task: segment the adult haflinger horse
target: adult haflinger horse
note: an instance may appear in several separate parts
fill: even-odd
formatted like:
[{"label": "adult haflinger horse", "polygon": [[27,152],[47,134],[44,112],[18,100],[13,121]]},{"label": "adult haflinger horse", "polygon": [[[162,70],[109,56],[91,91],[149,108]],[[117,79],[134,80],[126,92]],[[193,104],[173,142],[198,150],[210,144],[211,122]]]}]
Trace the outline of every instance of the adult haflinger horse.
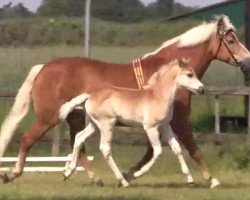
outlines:
[{"label": "adult haflinger horse", "polygon": [[[137,81],[134,75],[132,64],[114,64],[78,57],[73,57],[69,58],[61,58],[51,61],[44,65],[38,65],[32,68],[30,72],[19,91],[12,109],[10,113],[2,125],[0,135],[0,158],[2,157],[11,139],[18,124],[26,114],[29,108],[29,104],[32,98],[36,115],[36,120],[31,129],[22,136],[18,158],[19,158],[12,172],[6,173],[2,175],[4,182],[10,182],[22,174],[26,157],[32,145],[42,137],[48,130],[56,125],[59,121],[58,115],[61,105],[82,93],[88,93],[106,85],[113,85],[121,87],[138,88]],[[247,71],[250,66],[250,54],[247,50],[238,40],[235,34],[235,30],[227,16],[221,16],[216,20],[193,28],[181,35],[166,42],[159,48],[153,52],[144,55],[140,61],[144,76],[146,82],[161,66],[170,62],[171,60],[183,57],[190,58],[190,63],[199,79],[203,76],[211,61],[217,59],[235,65],[241,66],[242,70]],[[204,161],[195,143],[192,135],[191,128],[188,118],[190,111],[190,105],[191,93],[185,90],[179,90],[174,103],[174,110],[173,119],[171,124],[174,132],[187,149],[191,157],[198,163],[201,168],[204,178],[212,182],[212,178]],[[85,128],[77,119],[75,119],[74,111],[67,119],[70,124],[71,136],[71,146],[74,142],[74,138],[76,133]],[[134,172],[140,169],[152,156],[152,147],[149,145],[147,153],[143,159],[135,167],[131,168],[126,177],[133,178]],[[79,158],[90,176],[97,180],[99,180],[93,168],[87,158],[83,149]],[[77,115],[84,116],[84,112],[80,111]]]},{"label": "adult haflinger horse", "polygon": [[[64,174],[66,179],[76,169],[79,152],[86,139],[95,132],[96,126],[100,131],[101,135],[100,142],[100,149],[104,157],[111,168],[120,184],[126,188],[129,184],[120,171],[113,159],[111,149],[112,132],[115,125],[119,121],[127,125],[134,125],[134,122],[141,124],[146,132],[153,149],[153,157],[138,171],[134,173],[135,178],[141,176],[149,170],[155,162],[161,153],[162,149],[159,132],[160,125],[164,122],[164,132],[161,133],[164,138],[170,145],[174,149],[180,150],[180,146],[172,132],[170,124],[173,114],[173,103],[177,91],[180,87],[185,88],[192,92],[199,93],[204,92],[204,86],[197,78],[193,70],[186,62],[175,60],[169,64],[161,67],[148,81],[148,85],[141,90],[114,87],[107,87],[95,91],[89,94],[84,93],[74,98],[63,105],[60,110],[60,118],[65,119],[71,110],[80,103],[85,102],[85,111],[90,116],[91,120],[84,130],[77,133],[72,154],[71,161]],[[181,154],[181,158],[183,162],[184,174],[191,175]]]}]

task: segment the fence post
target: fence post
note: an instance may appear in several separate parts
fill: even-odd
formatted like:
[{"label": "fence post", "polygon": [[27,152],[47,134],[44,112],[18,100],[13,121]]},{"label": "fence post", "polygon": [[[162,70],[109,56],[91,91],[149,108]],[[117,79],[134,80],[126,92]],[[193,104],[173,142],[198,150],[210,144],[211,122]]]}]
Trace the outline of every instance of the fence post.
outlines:
[{"label": "fence post", "polygon": [[90,14],[91,0],[85,0],[85,56],[88,57],[90,56]]},{"label": "fence post", "polygon": [[219,99],[219,95],[215,95],[214,98],[215,96],[215,106],[214,110],[215,120],[214,129],[215,127],[215,143],[216,145],[220,144],[221,140],[220,131],[220,112],[219,114],[220,107],[219,109],[220,104]]},{"label": "fence post", "polygon": [[[250,106],[248,106],[248,118],[247,123],[248,121],[247,126],[247,130],[246,143],[246,147],[249,154],[250,152]],[[248,102],[250,102],[250,89],[248,89]]]},{"label": "fence post", "polygon": [[54,135],[52,140],[52,144],[51,155],[54,156],[58,156],[60,152],[60,148],[61,138],[63,135],[65,128],[65,124],[63,123],[58,124],[56,127],[55,127],[53,131],[55,133],[53,133]]}]

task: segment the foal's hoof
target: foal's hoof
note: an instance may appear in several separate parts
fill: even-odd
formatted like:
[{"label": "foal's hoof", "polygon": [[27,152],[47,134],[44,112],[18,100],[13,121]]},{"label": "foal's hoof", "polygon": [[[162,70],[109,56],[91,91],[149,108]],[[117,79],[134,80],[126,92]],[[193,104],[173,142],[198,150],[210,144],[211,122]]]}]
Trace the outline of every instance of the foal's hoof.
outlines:
[{"label": "foal's hoof", "polygon": [[99,187],[103,187],[104,185],[103,181],[101,179],[97,179],[99,180],[95,181],[95,185]]},{"label": "foal's hoof", "polygon": [[14,175],[11,173],[4,173],[2,177],[3,181],[4,184],[11,183],[13,183],[15,178],[14,179]]},{"label": "foal's hoof", "polygon": [[212,189],[218,187],[220,184],[219,180],[216,178],[212,178],[211,181],[210,189]]},{"label": "foal's hoof", "polygon": [[123,180],[118,181],[117,187],[122,188],[120,187],[124,188],[129,186],[129,184],[125,179]]},{"label": "foal's hoof", "polygon": [[196,186],[197,185],[193,182],[189,182],[187,183],[188,187],[192,188]]},{"label": "foal's hoof", "polygon": [[64,172],[63,175],[63,181],[66,181],[69,177],[71,173]]}]

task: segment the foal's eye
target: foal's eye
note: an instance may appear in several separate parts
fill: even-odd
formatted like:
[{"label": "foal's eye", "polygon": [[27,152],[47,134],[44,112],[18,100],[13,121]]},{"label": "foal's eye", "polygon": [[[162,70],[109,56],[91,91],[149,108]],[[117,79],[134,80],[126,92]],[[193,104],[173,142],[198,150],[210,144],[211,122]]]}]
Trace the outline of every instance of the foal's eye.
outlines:
[{"label": "foal's eye", "polygon": [[190,78],[194,77],[193,76],[193,75],[194,74],[190,73],[186,75]]}]

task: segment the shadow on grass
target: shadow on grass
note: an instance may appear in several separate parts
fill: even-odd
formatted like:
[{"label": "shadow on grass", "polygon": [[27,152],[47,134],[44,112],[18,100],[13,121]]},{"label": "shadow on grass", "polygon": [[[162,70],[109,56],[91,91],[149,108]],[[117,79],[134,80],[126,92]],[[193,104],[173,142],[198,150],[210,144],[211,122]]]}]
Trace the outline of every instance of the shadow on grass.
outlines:
[{"label": "shadow on grass", "polygon": [[[131,197],[117,196],[113,197],[107,196],[108,197],[102,196],[93,197],[85,196],[79,196],[77,197],[70,197],[70,199],[71,200],[104,200],[150,200],[149,198],[145,198],[140,196]],[[69,197],[64,197],[60,196],[56,197],[48,197],[34,196],[31,198],[26,198],[24,199],[26,200],[68,200],[69,198]],[[5,196],[4,196],[0,199],[7,200],[25,200],[21,198],[19,196],[17,199],[9,198]]]},{"label": "shadow on grass", "polygon": [[[148,183],[144,184],[131,184],[131,188],[141,188],[143,187],[156,189],[163,188],[184,189],[182,188],[199,189],[210,189],[209,186],[209,184],[203,184],[197,183],[191,186],[185,183],[161,183],[153,184],[155,183],[149,184],[151,183]],[[223,183],[217,188],[220,189],[239,189],[250,188],[250,184],[244,183],[239,183],[233,184],[235,183],[228,184],[230,183],[223,184]]]}]

